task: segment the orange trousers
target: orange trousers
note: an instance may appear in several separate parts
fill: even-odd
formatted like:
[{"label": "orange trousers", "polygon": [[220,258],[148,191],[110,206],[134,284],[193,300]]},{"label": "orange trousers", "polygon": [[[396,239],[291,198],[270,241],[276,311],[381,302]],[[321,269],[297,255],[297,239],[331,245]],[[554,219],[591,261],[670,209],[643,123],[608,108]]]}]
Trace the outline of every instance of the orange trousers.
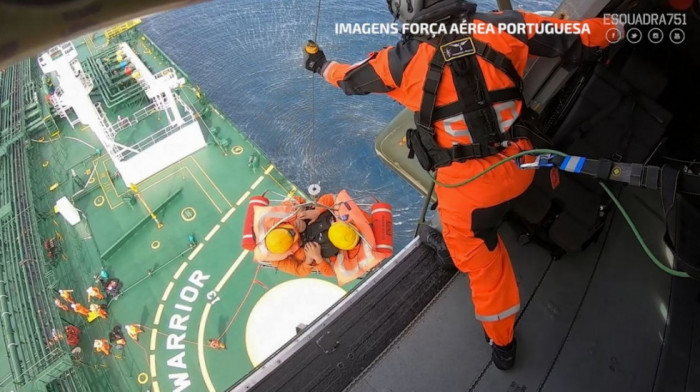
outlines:
[{"label": "orange trousers", "polygon": [[[525,191],[532,182],[535,170],[518,168],[514,160],[500,166],[469,184],[455,188],[450,188],[437,185],[438,209],[443,228],[443,235],[450,254],[457,268],[468,275],[477,320],[481,321],[488,336],[499,346],[506,345],[512,341],[515,318],[520,306],[518,287],[508,253],[497,231],[509,207],[508,202]],[[454,184],[472,177],[497,162],[520,151],[533,148],[528,140],[522,139],[512,144],[500,154],[485,158],[469,160],[438,169],[437,181],[447,184]],[[535,158],[527,157],[523,161],[532,162]]]}]

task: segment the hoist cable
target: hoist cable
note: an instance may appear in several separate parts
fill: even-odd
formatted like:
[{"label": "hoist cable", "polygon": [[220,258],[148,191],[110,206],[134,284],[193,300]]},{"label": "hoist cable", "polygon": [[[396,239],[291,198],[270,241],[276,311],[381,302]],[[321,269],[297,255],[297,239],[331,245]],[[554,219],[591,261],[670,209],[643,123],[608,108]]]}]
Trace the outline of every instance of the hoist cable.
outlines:
[{"label": "hoist cable", "polygon": [[[314,72],[312,75],[312,109],[311,107],[312,126],[311,128],[312,132],[315,131],[315,121],[316,117],[315,104],[316,99],[315,98],[315,77],[316,73]],[[314,42],[316,42],[318,34],[320,18],[321,4],[321,0],[319,0],[317,7],[315,27],[314,38]]]}]

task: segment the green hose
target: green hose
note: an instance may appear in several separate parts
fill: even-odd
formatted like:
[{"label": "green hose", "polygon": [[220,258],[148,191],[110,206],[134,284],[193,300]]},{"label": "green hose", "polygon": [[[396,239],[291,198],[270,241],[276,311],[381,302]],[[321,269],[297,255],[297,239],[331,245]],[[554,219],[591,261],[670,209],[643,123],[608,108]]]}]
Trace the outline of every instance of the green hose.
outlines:
[{"label": "green hose", "polygon": [[[686,273],[672,269],[666,266],[657,258],[653,254],[642,237],[637,228],[619,201],[610,190],[603,182],[599,182],[600,185],[608,195],[620,211],[633,232],[636,238],[649,258],[653,261],[656,266],[666,273],[675,277],[686,278],[691,277]],[[566,157],[569,155],[560,151],[548,149],[533,149],[531,150],[523,151],[503,159],[487,168],[483,171],[472,177],[464,181],[453,184],[445,184],[437,180],[436,176],[430,176],[431,180],[436,184],[448,188],[456,188],[467,184],[475,180],[505,163],[523,156],[532,155],[551,154]]]},{"label": "green hose", "polygon": [[636,226],[632,221],[628,214],[619,201],[613,194],[609,188],[602,182],[598,182],[612,200],[620,211],[632,230],[635,236],[649,258],[663,271],[675,277],[688,278],[689,276],[687,273],[675,270],[668,267],[655,257],[644,241]]},{"label": "green hose", "polygon": [[523,156],[532,155],[551,154],[566,157],[569,155],[556,150],[546,149],[533,149],[531,150],[523,151],[503,159],[500,161],[492,165],[480,173],[464,181],[453,184],[446,184],[441,182],[436,179],[436,175],[431,177],[431,180],[436,184],[446,188],[456,188],[467,184],[475,180],[501,165],[505,164],[505,163]]}]

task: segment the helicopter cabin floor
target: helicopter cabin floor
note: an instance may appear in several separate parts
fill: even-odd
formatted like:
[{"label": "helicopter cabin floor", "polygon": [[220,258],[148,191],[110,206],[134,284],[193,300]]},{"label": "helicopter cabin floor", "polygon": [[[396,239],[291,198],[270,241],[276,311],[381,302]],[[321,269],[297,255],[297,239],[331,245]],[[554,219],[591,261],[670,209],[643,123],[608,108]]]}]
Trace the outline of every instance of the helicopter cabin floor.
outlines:
[{"label": "helicopter cabin floor", "polygon": [[[123,282],[121,296],[96,302],[107,305],[108,318],[89,321],[73,312],[63,312],[61,319],[82,329],[80,344],[82,352],[75,360],[76,366],[85,368],[92,387],[103,391],[218,391],[232,384],[252,369],[262,354],[248,344],[252,331],[247,329],[253,309],[268,306],[259,302],[265,294],[285,283],[300,280],[293,276],[258,266],[240,243],[249,197],[266,192],[272,202],[291,194],[301,195],[247,138],[214,108],[206,115],[191,83],[188,79],[180,91],[184,101],[192,105],[208,142],[206,147],[138,184],[138,197],[132,197],[126,184],[119,178],[109,157],[95,151],[101,145],[89,129],[77,126],[74,130],[65,119],[57,120],[60,135],[36,134],[31,148],[36,207],[42,239],[55,239],[60,248],[48,262],[55,264],[58,272],[52,285],[56,289],[72,289],[75,301],[87,306],[86,291],[102,268]],[[122,353],[112,345],[110,356],[95,353],[93,339],[106,339],[114,326],[138,323],[143,331],[136,342],[129,338]],[[52,211],[56,200],[63,196],[70,198],[82,213],[84,221],[72,227]],[[163,56],[149,57],[158,50],[148,41],[137,51],[147,64],[167,63]],[[340,289],[333,280],[313,275],[304,282],[333,284],[337,296],[352,287],[352,282]],[[95,51],[101,43],[95,38],[76,43],[79,52]],[[226,347],[225,351],[208,348],[209,338],[218,338]],[[226,149],[215,140],[228,140]],[[189,235],[193,234],[197,244],[190,244]],[[218,129],[215,138],[207,129]],[[265,313],[274,321],[274,311]],[[161,227],[150,216],[152,210]]]},{"label": "helicopter cabin floor", "polygon": [[[521,310],[516,323],[517,360],[514,368],[506,372],[496,369],[490,361],[491,349],[485,342],[482,327],[475,319],[466,275],[459,274],[434,302],[346,391],[357,392],[438,390],[443,391],[670,391],[698,390],[700,371],[691,364],[700,346],[693,320],[700,319],[697,282],[672,278],[661,271],[648,259],[621,215],[616,211],[608,222],[605,235],[582,253],[568,255],[553,261],[548,252],[533,244],[517,245],[517,231],[506,225],[500,232],[509,250],[521,292]],[[665,262],[670,255],[660,239],[665,225],[660,215],[660,198],[654,192],[628,188],[622,192],[621,200],[655,255]],[[666,325],[669,311],[684,318],[683,325]],[[681,348],[670,361],[665,358],[670,342]],[[677,309],[671,307],[675,292],[687,297]]]}]

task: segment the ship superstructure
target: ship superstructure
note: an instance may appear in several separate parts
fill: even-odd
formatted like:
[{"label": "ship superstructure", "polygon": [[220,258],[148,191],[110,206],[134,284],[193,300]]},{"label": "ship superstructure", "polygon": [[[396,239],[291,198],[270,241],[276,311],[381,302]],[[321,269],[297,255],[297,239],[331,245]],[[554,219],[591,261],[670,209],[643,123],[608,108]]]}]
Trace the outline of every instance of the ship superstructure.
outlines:
[{"label": "ship superstructure", "polygon": [[[136,28],[137,20],[100,32],[62,43],[0,72],[0,241],[0,309],[2,313],[2,345],[0,389],[11,391],[216,391],[234,383],[346,293],[352,283],[339,288],[336,281],[315,274],[302,280],[253,262],[251,254],[239,245],[249,197],[265,193],[272,202],[302,195],[246,136],[225,118],[188,76]],[[288,302],[300,293],[319,293],[302,308]],[[87,296],[89,287],[97,287],[104,299]],[[137,341],[126,335],[131,325],[138,327]],[[75,303],[87,308],[83,316],[73,309]],[[214,349],[210,339],[221,343],[227,349]],[[109,356],[97,351],[109,344]],[[113,334],[117,327],[125,341]]]}]

